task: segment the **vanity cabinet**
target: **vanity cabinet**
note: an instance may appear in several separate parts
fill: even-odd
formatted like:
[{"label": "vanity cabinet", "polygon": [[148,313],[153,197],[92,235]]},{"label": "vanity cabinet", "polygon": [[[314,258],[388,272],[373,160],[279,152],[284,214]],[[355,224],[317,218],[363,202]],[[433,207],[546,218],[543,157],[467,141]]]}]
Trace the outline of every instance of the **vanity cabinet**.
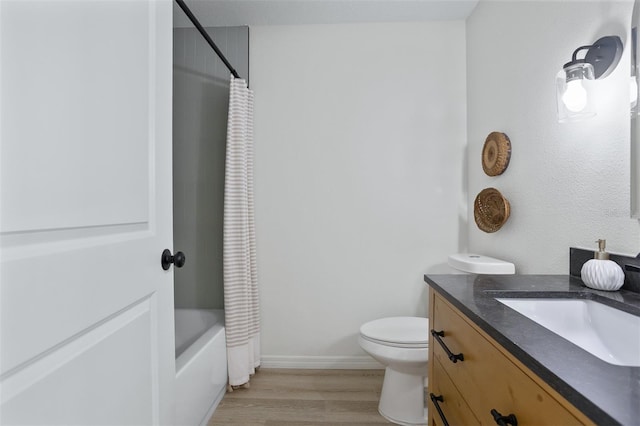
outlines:
[{"label": "vanity cabinet", "polygon": [[518,425],[592,425],[591,421],[483,331],[472,321],[431,288],[429,294],[430,318],[429,369],[429,425],[444,425],[443,416],[450,425],[460,424],[505,425],[514,424],[508,415],[514,415]]}]

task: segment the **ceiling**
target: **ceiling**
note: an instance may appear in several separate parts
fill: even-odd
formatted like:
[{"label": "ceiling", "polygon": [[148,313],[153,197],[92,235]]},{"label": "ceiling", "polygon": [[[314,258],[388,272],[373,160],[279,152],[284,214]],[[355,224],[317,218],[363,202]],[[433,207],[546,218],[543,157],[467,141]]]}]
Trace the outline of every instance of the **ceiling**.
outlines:
[{"label": "ceiling", "polygon": [[[466,19],[480,0],[184,0],[203,26],[278,25],[297,25],[382,22],[407,22]],[[174,27],[189,27],[193,26],[174,1]]]}]

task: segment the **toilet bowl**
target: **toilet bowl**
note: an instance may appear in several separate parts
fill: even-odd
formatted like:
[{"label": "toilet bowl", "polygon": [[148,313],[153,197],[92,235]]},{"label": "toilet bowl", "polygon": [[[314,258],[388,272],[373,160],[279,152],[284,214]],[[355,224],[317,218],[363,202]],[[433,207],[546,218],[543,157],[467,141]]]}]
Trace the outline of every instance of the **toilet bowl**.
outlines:
[{"label": "toilet bowl", "polygon": [[[383,365],[386,369],[378,410],[381,415],[391,422],[402,425],[427,425],[427,411],[424,392],[427,384],[428,343],[429,323],[427,318],[411,317],[392,317],[371,321],[361,326],[358,340],[362,349]],[[450,255],[447,263],[459,273],[484,274],[515,274],[515,266],[511,263],[502,260],[475,254],[464,253]]]},{"label": "toilet bowl", "polygon": [[385,375],[378,410],[381,415],[391,422],[402,425],[422,425],[427,424],[427,410],[425,405],[424,392],[427,382],[428,340],[428,319],[419,317],[389,317],[368,322],[360,327],[359,343],[363,350],[385,366]]}]

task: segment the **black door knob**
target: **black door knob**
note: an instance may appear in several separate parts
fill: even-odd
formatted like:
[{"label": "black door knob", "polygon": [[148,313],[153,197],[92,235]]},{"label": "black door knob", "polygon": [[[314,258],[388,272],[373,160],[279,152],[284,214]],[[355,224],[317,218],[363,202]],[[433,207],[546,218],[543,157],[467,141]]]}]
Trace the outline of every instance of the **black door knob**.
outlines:
[{"label": "black door knob", "polygon": [[186,258],[183,252],[178,251],[174,256],[169,249],[165,249],[162,253],[161,259],[161,263],[163,270],[168,270],[172,262],[178,268],[183,267],[186,261]]}]

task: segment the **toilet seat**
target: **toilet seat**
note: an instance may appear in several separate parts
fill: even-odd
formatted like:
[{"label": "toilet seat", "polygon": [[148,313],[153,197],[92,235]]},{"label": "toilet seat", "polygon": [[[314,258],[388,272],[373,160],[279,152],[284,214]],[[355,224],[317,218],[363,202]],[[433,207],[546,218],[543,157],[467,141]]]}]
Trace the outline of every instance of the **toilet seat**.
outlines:
[{"label": "toilet seat", "polygon": [[390,317],[376,320],[363,324],[360,329],[360,334],[363,339],[382,345],[401,348],[428,348],[428,331],[429,323],[427,318],[417,317]]}]

